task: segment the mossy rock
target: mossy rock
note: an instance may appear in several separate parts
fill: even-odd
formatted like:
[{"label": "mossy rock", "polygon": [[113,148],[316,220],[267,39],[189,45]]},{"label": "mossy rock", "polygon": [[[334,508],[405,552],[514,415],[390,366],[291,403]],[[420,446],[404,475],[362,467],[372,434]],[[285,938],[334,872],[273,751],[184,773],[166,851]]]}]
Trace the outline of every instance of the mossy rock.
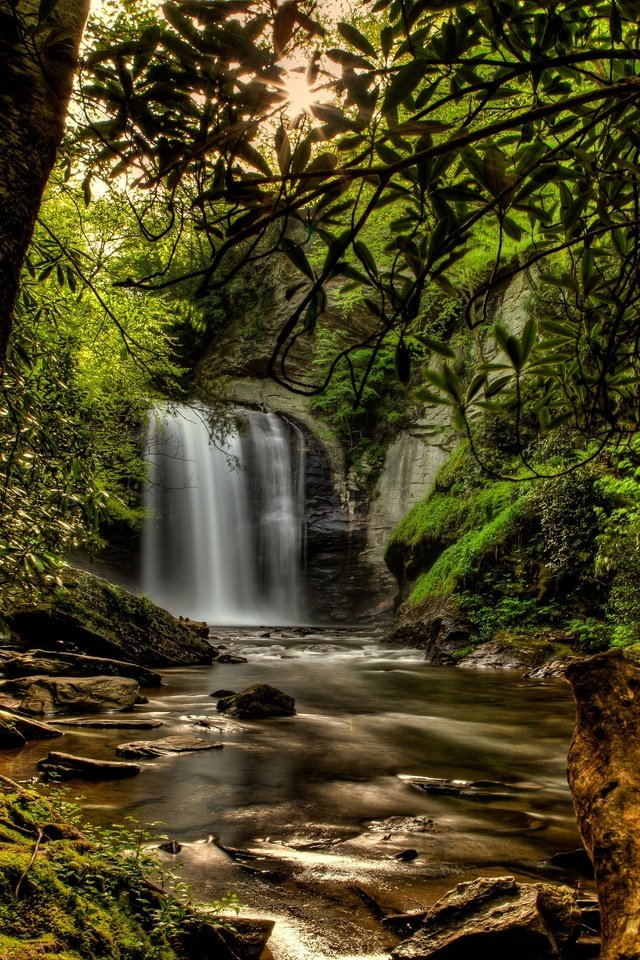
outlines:
[{"label": "mossy rock", "polygon": [[169,613],[148,600],[87,572],[70,568],[61,586],[46,604],[12,611],[6,618],[13,632],[29,647],[78,651],[91,655],[127,661],[148,666],[198,665],[210,663],[217,653],[216,649]]}]

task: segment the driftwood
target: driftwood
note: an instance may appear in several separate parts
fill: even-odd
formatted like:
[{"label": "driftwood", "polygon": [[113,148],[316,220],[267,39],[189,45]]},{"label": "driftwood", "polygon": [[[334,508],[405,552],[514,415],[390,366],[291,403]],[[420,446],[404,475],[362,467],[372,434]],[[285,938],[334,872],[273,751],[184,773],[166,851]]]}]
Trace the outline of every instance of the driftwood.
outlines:
[{"label": "driftwood", "polygon": [[640,960],[640,668],[626,658],[622,652],[614,650],[572,664],[566,672],[573,689],[577,707],[576,725],[568,759],[568,776],[579,828],[586,848],[593,861],[601,912],[602,934],[601,960]]}]

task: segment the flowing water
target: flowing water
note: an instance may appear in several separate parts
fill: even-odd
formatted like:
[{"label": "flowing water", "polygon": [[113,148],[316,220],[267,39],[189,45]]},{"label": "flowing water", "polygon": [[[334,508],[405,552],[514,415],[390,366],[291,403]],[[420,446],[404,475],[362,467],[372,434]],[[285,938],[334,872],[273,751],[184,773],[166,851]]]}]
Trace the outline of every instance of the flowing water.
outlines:
[{"label": "flowing water", "polygon": [[[112,760],[117,743],[184,732],[225,744],[222,750],[144,761],[142,773],[131,781],[74,784],[91,819],[105,824],[129,815],[144,822],[164,821],[166,832],[184,845],[180,854],[166,861],[181,864],[182,875],[203,900],[214,900],[230,889],[239,893],[245,915],[273,916],[277,922],[270,946],[276,960],[381,958],[394,941],[381,927],[376,913],[413,909],[429,903],[462,880],[481,875],[512,875],[538,879],[549,872],[540,861],[579,845],[564,771],[573,715],[568,687],[560,681],[530,681],[512,673],[436,668],[419,659],[420,653],[386,646],[379,636],[363,631],[300,630],[231,632],[222,640],[249,662],[165,670],[163,687],[148,691],[149,703],[136,708],[136,714],[162,719],[164,726],[149,733],[69,729],[53,748]],[[255,682],[271,683],[296,698],[296,716],[269,721],[231,722],[219,717],[214,690],[241,689]],[[500,782],[477,799],[425,793],[411,781],[417,776]],[[19,779],[33,775],[33,762],[44,753],[42,744],[6,754],[5,773]],[[395,855],[414,849],[415,858],[403,863]]]},{"label": "flowing water", "polygon": [[213,440],[205,407],[180,405],[150,413],[147,442],[150,471],[145,496],[146,519],[143,532],[142,559],[142,591],[174,614],[218,624],[302,623],[305,616],[301,571],[303,567],[305,451],[303,436],[294,425],[274,414],[250,410],[238,411],[239,426],[220,443]]},{"label": "flowing water", "polygon": [[[202,900],[214,901],[230,889],[240,896],[244,913],[277,919],[270,945],[275,960],[380,959],[395,941],[379,922],[383,913],[411,910],[431,903],[458,882],[481,875],[513,874],[528,879],[553,874],[545,859],[579,845],[564,769],[573,716],[568,687],[559,681],[535,682],[510,673],[475,672],[429,666],[418,651],[389,647],[375,631],[299,628],[213,630],[232,652],[246,657],[248,662],[165,670],[163,683],[135,713],[162,720],[163,726],[149,733],[66,728],[55,749],[112,760],[119,742],[186,733],[224,744],[222,749],[146,761],[136,779],[76,786],[91,819],[106,824],[130,815],[143,823],[164,822],[167,833],[183,845],[178,856],[165,855]],[[304,446],[299,431],[278,416],[244,411],[243,426],[220,447],[212,442],[204,409],[181,406],[152,419],[151,470],[143,553],[144,591],[168,609],[216,624],[305,623],[303,563],[304,527]],[[271,721],[231,722],[217,714],[215,690],[240,690],[257,682],[270,683],[296,698],[296,716]],[[473,797],[425,792],[419,778],[492,782]],[[32,777],[42,744],[6,754],[6,773],[16,779]]]}]

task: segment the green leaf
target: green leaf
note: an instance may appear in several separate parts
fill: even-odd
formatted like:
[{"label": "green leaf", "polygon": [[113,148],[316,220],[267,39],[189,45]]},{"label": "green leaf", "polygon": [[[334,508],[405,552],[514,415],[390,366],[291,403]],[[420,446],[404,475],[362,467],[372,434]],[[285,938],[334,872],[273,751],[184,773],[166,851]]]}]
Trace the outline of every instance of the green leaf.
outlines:
[{"label": "green leaf", "polygon": [[427,336],[423,334],[414,334],[416,340],[417,340],[438,356],[448,359],[456,359],[457,354],[450,346],[436,339]]},{"label": "green leaf", "polygon": [[393,78],[386,92],[383,103],[382,110],[385,116],[389,116],[413,91],[425,74],[426,64],[419,60],[414,60],[401,68]]},{"label": "green leaf", "polygon": [[393,27],[389,26],[384,26],[380,32],[380,43],[382,52],[384,57],[388,57],[392,49],[394,40],[394,34]]},{"label": "green leaf", "polygon": [[521,351],[523,364],[527,361],[535,344],[537,337],[537,322],[534,317],[530,317],[526,322],[522,332],[521,343]]},{"label": "green leaf", "polygon": [[487,378],[485,374],[481,374],[479,373],[474,376],[467,390],[466,397],[466,402],[468,403],[474,399],[487,382]]},{"label": "green leaf", "polygon": [[374,276],[378,276],[378,267],[375,259],[371,252],[365,243],[357,239],[353,244],[356,254],[367,270],[371,274]]},{"label": "green leaf", "polygon": [[504,216],[501,221],[502,228],[505,234],[511,239],[518,242],[522,239],[523,231],[517,222],[512,217]]},{"label": "green leaf", "polygon": [[366,56],[377,60],[377,52],[368,39],[353,25],[345,22],[340,22],[338,25],[338,30],[341,35],[349,44],[362,52]]},{"label": "green leaf", "polygon": [[296,3],[292,0],[286,0],[277,9],[274,19],[273,28],[273,42],[275,55],[279,59],[284,55],[285,49],[292,35],[297,20],[296,13]]},{"label": "green leaf", "polygon": [[291,147],[288,135],[284,126],[280,126],[276,132],[275,137],[275,143],[278,162],[280,172],[284,174],[288,172],[291,161]]},{"label": "green leaf", "polygon": [[41,23],[48,18],[55,8],[57,6],[58,0],[40,0],[38,11],[38,22]]},{"label": "green leaf", "polygon": [[295,243],[291,238],[284,238],[282,242],[282,246],[285,253],[289,259],[299,271],[303,273],[310,279],[315,281],[315,274],[307,258],[306,254],[300,245]]}]

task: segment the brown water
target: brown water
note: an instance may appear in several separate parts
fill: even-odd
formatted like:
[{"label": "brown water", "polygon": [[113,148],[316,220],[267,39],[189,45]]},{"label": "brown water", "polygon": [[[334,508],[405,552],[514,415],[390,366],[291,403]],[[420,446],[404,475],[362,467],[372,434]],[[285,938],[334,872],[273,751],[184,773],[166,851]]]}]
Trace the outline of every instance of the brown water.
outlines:
[{"label": "brown water", "polygon": [[[104,824],[130,815],[146,823],[162,821],[164,831],[184,844],[181,855],[165,858],[174,866],[178,861],[196,896],[212,901],[229,889],[238,892],[247,915],[269,915],[278,919],[271,947],[276,960],[313,960],[382,957],[392,941],[376,919],[377,903],[383,912],[412,909],[430,903],[461,880],[480,875],[544,876],[540,861],[579,844],[564,772],[574,713],[569,688],[561,681],[532,682],[512,673],[435,668],[421,661],[419,652],[386,647],[372,634],[325,631],[304,637],[294,631],[267,637],[230,635],[227,645],[250,659],[244,664],[165,670],[163,687],[148,691],[150,702],[135,711],[162,719],[164,726],[154,731],[68,731],[51,747],[82,755],[113,759],[116,743],[192,732],[224,743],[224,749],[149,761],[137,778],[109,783],[73,783],[91,819]],[[224,724],[219,730],[194,727],[199,717],[218,721],[212,690],[242,688],[257,682],[269,683],[296,697],[297,716],[278,720]],[[413,776],[499,781],[511,787],[484,801],[424,794],[406,778]],[[47,748],[37,744],[3,754],[5,774],[16,779],[28,779]],[[393,857],[409,847],[418,853],[409,863]],[[391,821],[393,817],[432,819],[433,823]],[[231,857],[221,846],[241,849]]]}]

